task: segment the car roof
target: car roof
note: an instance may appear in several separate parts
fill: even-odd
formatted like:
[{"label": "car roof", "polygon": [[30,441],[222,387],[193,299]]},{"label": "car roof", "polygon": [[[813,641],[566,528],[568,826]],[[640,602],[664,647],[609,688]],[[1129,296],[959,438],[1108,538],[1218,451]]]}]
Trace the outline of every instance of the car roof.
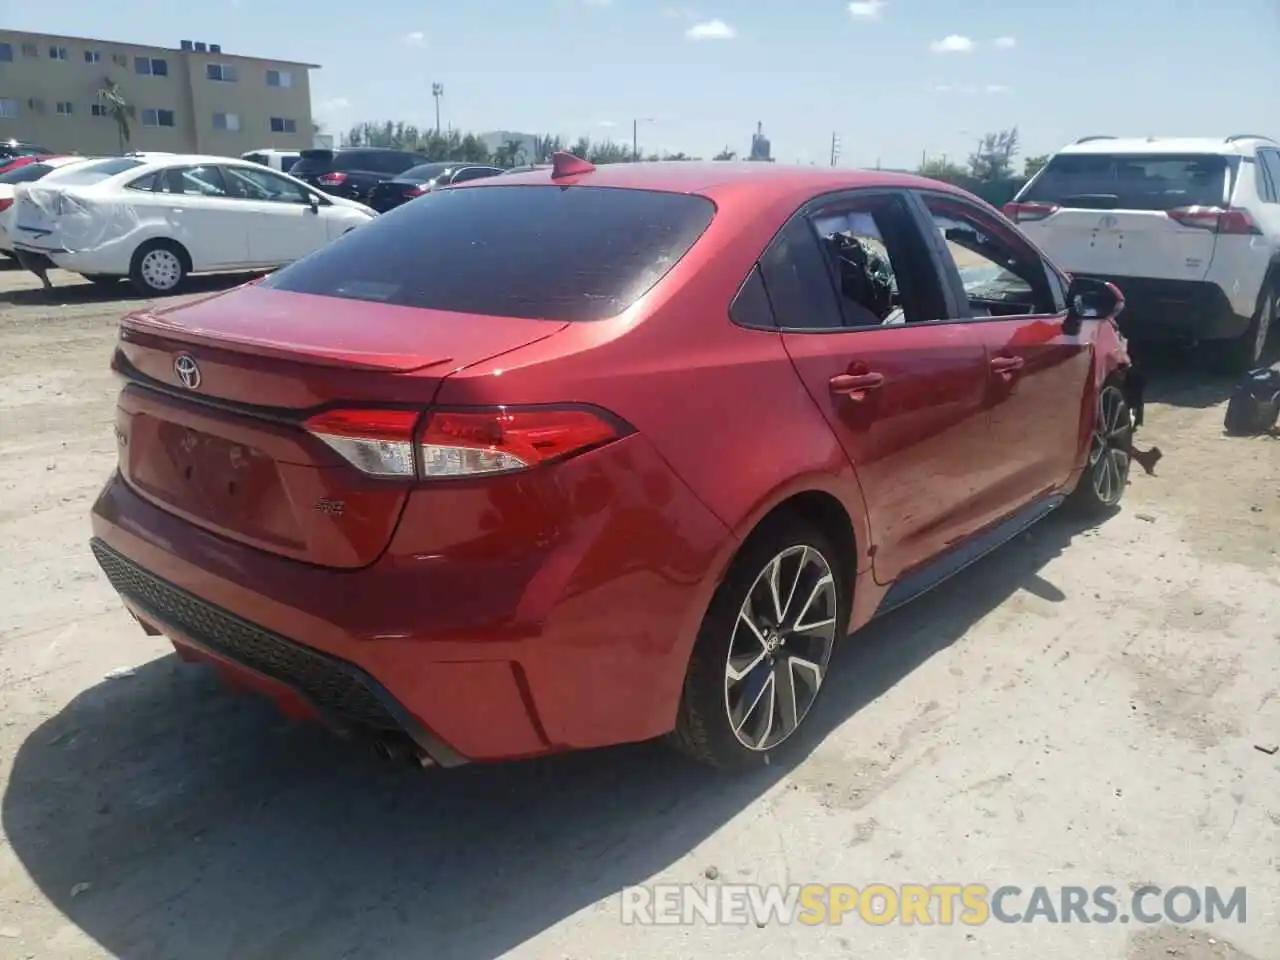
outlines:
[{"label": "car roof", "polygon": [[1227,138],[1196,137],[1092,137],[1068,145],[1059,150],[1059,154],[1201,154],[1205,153],[1226,156],[1251,155],[1259,143],[1275,146],[1275,142],[1264,136],[1247,135]]},{"label": "car roof", "polygon": [[467,189],[496,189],[524,185],[555,183],[661,191],[703,195],[715,200],[746,192],[763,201],[802,200],[807,197],[856,188],[907,188],[939,190],[952,193],[964,193],[953,186],[911,174],[874,170],[821,167],[746,161],[665,161],[610,164],[600,165],[590,172],[552,181],[550,168],[470,181],[460,187]]}]

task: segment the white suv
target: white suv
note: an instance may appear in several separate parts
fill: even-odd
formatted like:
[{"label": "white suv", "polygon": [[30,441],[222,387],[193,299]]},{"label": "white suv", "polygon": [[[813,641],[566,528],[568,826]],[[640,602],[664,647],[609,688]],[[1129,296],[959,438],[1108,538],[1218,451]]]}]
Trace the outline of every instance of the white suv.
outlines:
[{"label": "white suv", "polygon": [[1131,339],[1182,339],[1202,344],[1222,366],[1234,372],[1258,366],[1280,305],[1280,143],[1261,135],[1236,135],[1223,139],[1086,137],[1058,151],[1003,210],[1056,262],[1070,273],[1113,281],[1125,294],[1126,306],[1118,322]]}]

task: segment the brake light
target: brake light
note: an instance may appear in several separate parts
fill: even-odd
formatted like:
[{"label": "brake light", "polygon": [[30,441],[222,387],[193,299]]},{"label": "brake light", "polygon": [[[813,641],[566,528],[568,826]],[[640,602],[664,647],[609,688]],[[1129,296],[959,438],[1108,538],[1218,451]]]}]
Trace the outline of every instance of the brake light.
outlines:
[{"label": "brake light", "polygon": [[1028,222],[1042,220],[1057,212],[1061,208],[1054,204],[1031,202],[1008,202],[1003,207],[1003,211],[1007,217],[1015,223]]},{"label": "brake light", "polygon": [[347,174],[340,172],[324,173],[317,177],[317,182],[322,185],[327,186],[338,186],[343,184],[347,179]]},{"label": "brake light", "polygon": [[584,408],[504,407],[489,409],[455,409],[429,412],[419,433],[420,413],[408,410],[334,410],[319,414],[305,422],[306,429],[362,472],[378,477],[431,480],[506,473],[527,469],[572,457],[622,436],[628,429],[602,414]]},{"label": "brake light", "polygon": [[1261,230],[1248,212],[1237,208],[1222,208],[1214,206],[1187,206],[1166,211],[1168,217],[1181,225],[1209,230],[1219,234],[1238,235],[1260,235]]},{"label": "brake light", "polygon": [[405,198],[412,198],[424,195],[425,193],[430,192],[431,188],[429,185],[421,184],[407,188],[404,193]]},{"label": "brake light", "polygon": [[13,205],[13,198],[0,198],[0,211],[4,211]]},{"label": "brake light", "polygon": [[413,479],[416,475],[414,452],[414,432],[421,415],[417,411],[372,409],[368,410],[332,410],[314,416],[304,423],[306,429],[362,472],[374,476]]}]

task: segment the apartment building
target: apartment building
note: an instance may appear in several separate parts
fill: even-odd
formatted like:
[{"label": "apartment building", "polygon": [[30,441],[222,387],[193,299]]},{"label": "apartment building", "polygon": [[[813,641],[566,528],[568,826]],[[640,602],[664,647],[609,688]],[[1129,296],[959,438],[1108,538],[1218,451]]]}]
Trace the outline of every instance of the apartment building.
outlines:
[{"label": "apartment building", "polygon": [[14,139],[36,143],[53,150],[88,154],[121,152],[119,127],[101,101],[98,91],[113,83],[133,110],[126,150],[180,152],[235,156],[257,148],[301,149],[312,145],[314,133],[308,72],[319,65],[235,55],[224,52],[218,44],[184,41],[176,48],[144,46],[122,42],[0,30],[0,140]]}]

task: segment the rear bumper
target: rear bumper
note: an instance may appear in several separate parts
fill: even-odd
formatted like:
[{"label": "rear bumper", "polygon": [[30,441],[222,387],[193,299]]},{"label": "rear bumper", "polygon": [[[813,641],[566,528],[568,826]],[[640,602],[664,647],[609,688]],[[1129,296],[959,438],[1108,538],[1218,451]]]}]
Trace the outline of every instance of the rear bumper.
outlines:
[{"label": "rear bumper", "polygon": [[[487,532],[454,556],[434,545],[423,546],[423,511],[410,504],[388,551],[373,565],[359,570],[327,569],[287,559],[209,533],[144,501],[117,473],[106,485],[92,509],[93,552],[128,608],[184,650],[251,675],[250,685],[282,684],[340,730],[408,735],[429,758],[445,766],[469,760],[503,760],[648,739],[672,729],[693,636],[715,585],[714,568],[729,535],[638,436],[561,465],[557,484],[568,500],[591,513],[557,515],[542,550],[521,558],[505,550],[477,556],[500,532],[505,514],[490,506],[475,513]],[[643,495],[652,479],[666,494],[659,504]],[[426,512],[427,523],[448,531],[453,519]]]},{"label": "rear bumper", "polygon": [[1105,275],[1079,275],[1115,283],[1125,296],[1125,308],[1118,318],[1119,325],[1125,336],[1135,340],[1166,340],[1205,341],[1236,339],[1243,335],[1251,322],[1251,317],[1238,314],[1224,291],[1213,282],[1178,281]]}]

